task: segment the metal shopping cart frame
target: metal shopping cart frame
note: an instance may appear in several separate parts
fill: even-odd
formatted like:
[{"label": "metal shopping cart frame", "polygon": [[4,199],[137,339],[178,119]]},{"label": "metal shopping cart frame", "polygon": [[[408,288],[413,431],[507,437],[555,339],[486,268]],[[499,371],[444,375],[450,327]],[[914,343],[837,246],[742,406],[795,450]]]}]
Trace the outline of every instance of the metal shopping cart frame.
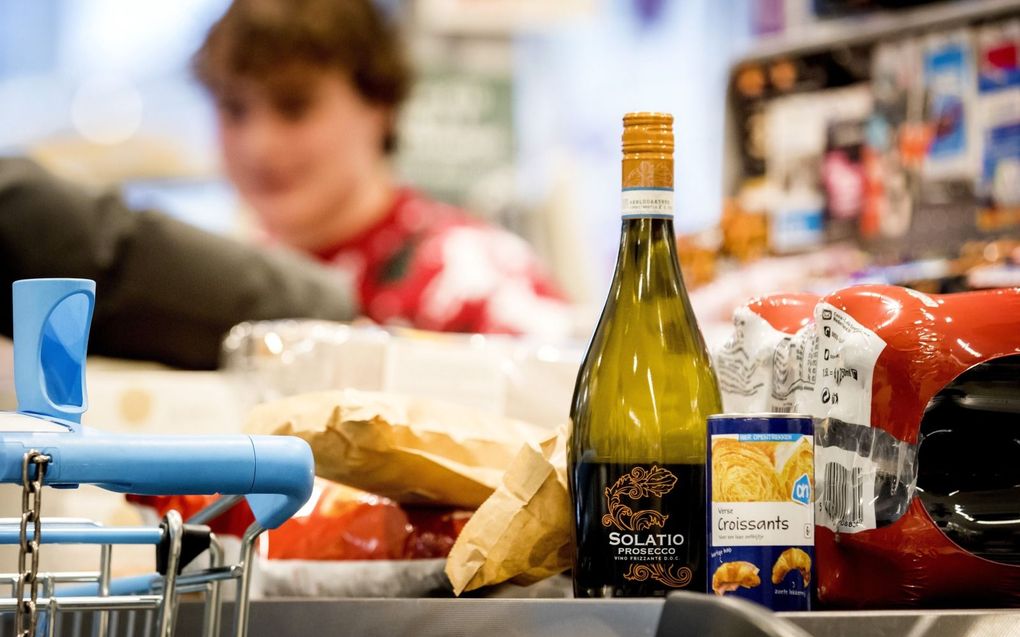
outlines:
[{"label": "metal shopping cart frame", "polygon": [[[236,581],[233,634],[243,637],[248,630],[248,610],[254,548],[260,534],[285,522],[307,501],[312,489],[313,465],[310,447],[299,438],[267,436],[112,436],[80,425],[81,414],[87,409],[84,360],[95,297],[94,282],[74,279],[40,279],[14,283],[14,339],[15,381],[20,411],[0,413],[0,482],[21,485],[21,518],[0,521],[0,544],[19,546],[16,572],[0,576],[0,585],[10,584],[11,598],[0,598],[0,636],[10,622],[17,637],[82,633],[81,615],[70,629],[60,621],[67,612],[91,612],[89,634],[106,636],[117,611],[142,611],[144,620],[140,631],[129,625],[129,634],[173,635],[176,611],[183,593],[198,593],[204,601],[203,635],[220,635],[223,583]],[[45,519],[42,507],[43,487],[74,488],[82,484],[96,485],[109,491],[142,495],[225,494],[186,523],[171,510],[156,527],[106,527],[86,519]],[[39,572],[39,555],[50,543],[100,546],[99,569],[93,572]],[[244,534],[237,560],[227,565],[222,546],[206,524],[241,501],[245,498],[256,520]],[[114,546],[145,543],[156,547],[156,573],[131,578],[111,579],[110,566]],[[182,568],[200,553],[208,553],[209,565],[183,574]]]},{"label": "metal shopping cart frame", "polygon": [[[49,518],[43,521],[42,544],[87,544],[100,546],[99,570],[87,572],[41,572],[33,577],[39,584],[40,596],[33,602],[41,617],[37,633],[47,635],[106,635],[110,634],[171,635],[176,625],[176,614],[181,598],[188,594],[199,594],[204,608],[201,634],[207,637],[220,636],[223,610],[222,587],[232,581],[236,583],[233,635],[247,634],[252,560],[257,539],[264,529],[257,523],[251,525],[243,537],[237,561],[226,565],[223,547],[214,533],[208,532],[208,566],[180,574],[185,525],[176,511],[169,511],[159,527],[130,527],[108,528],[88,519]],[[116,580],[111,579],[110,568],[114,547],[127,544],[148,544],[167,547],[165,576],[157,573]],[[34,601],[17,592],[19,581],[30,587],[31,577],[24,581],[20,573],[0,574],[0,586],[9,587],[11,598],[0,598],[0,615],[15,616],[19,603]],[[210,521],[242,500],[242,496],[224,496],[189,520],[191,526]],[[0,519],[0,544],[20,543],[20,518]],[[115,630],[116,611],[133,611],[122,615],[130,624],[122,631]],[[79,613],[71,627],[61,622],[63,613]],[[40,551],[29,548],[25,554],[37,556]],[[70,589],[60,592],[59,585],[69,585]],[[30,547],[34,535],[28,534],[26,539]],[[0,635],[9,634],[0,623]],[[83,621],[83,613],[91,613],[87,621]],[[15,631],[20,628],[10,621]]]}]

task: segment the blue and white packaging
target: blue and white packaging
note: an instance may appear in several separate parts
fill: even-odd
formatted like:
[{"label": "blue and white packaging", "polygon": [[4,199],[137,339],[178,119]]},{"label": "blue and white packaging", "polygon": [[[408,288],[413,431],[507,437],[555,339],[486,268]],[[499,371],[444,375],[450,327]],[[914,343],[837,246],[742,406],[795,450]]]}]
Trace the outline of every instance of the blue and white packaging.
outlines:
[{"label": "blue and white packaging", "polygon": [[707,589],[718,595],[733,595],[757,602],[776,611],[810,610],[812,604],[814,573],[814,456],[813,422],[810,416],[787,414],[724,414],[708,418],[708,554]]}]

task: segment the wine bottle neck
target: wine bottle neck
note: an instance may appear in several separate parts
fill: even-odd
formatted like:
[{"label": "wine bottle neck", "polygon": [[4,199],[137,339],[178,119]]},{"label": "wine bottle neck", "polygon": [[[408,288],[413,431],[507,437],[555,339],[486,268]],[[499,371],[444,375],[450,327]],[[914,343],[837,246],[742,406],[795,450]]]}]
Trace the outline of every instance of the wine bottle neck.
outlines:
[{"label": "wine bottle neck", "polygon": [[637,299],[652,295],[676,296],[682,293],[683,285],[677,257],[676,241],[672,217],[633,216],[623,218],[621,240],[613,287],[619,291],[626,287],[633,287],[633,293]]},{"label": "wine bottle neck", "polygon": [[625,124],[621,169],[623,229],[614,285],[614,297],[621,302],[625,296],[638,303],[654,297],[685,296],[677,258],[673,218],[674,204],[673,200],[674,172],[671,119],[648,121],[639,117],[634,119],[632,127]]},{"label": "wine bottle neck", "polygon": [[635,250],[653,249],[657,253],[656,256],[676,256],[676,239],[672,214],[667,216],[625,216],[622,222],[621,245],[621,251],[631,252]]}]

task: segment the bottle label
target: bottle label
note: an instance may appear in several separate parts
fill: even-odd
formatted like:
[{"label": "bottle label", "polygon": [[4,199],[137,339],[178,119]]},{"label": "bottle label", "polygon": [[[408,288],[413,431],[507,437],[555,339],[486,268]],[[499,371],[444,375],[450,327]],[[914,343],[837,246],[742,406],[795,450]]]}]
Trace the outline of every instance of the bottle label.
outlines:
[{"label": "bottle label", "polygon": [[622,194],[622,209],[624,218],[646,217],[661,218],[672,218],[674,209],[674,194],[672,188],[659,188],[638,187],[634,188],[624,188]]},{"label": "bottle label", "polygon": [[705,494],[703,465],[661,464],[625,464],[580,462],[575,469],[578,523],[578,567],[575,576],[581,589],[609,592],[612,596],[648,596],[663,595],[675,589],[704,590],[704,526]]}]

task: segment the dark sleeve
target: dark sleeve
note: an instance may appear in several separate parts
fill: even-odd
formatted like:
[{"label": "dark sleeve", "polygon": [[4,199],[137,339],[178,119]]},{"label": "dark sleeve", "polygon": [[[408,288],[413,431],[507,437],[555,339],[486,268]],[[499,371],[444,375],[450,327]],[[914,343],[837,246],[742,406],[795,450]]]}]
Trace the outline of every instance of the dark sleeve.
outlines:
[{"label": "dark sleeve", "polygon": [[215,369],[222,337],[232,325],[245,320],[288,318],[352,319],[357,311],[354,290],[341,274],[293,254],[264,250],[200,230],[157,212],[132,212],[116,195],[97,195],[51,176],[35,164],[22,159],[0,159],[0,334],[12,335],[11,282],[22,278],[53,277],[91,278],[97,282],[97,300],[89,343],[89,353],[124,358],[153,360],[184,368]]}]

